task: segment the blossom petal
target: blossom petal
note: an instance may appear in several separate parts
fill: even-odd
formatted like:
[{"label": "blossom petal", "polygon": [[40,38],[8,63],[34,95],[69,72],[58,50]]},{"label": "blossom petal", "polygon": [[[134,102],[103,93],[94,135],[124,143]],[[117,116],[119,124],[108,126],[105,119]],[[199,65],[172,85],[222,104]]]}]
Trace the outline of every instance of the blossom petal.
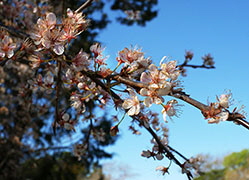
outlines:
[{"label": "blossom petal", "polygon": [[140,81],[144,83],[148,83],[151,82],[151,77],[148,73],[144,72],[141,74]]},{"label": "blossom petal", "polygon": [[54,52],[58,55],[62,55],[64,52],[64,46],[62,45],[55,45],[53,49]]},{"label": "blossom petal", "polygon": [[146,99],[145,97],[144,104],[146,107],[150,107],[152,104],[152,99],[149,97],[147,97]]},{"label": "blossom petal", "polygon": [[124,101],[122,105],[122,106],[124,109],[128,109],[132,107],[133,105],[132,101],[133,102],[131,99],[128,99]]},{"label": "blossom petal", "polygon": [[140,91],[140,95],[144,96],[148,96],[149,95],[149,91],[145,88],[142,88]]},{"label": "blossom petal", "polygon": [[136,106],[132,106],[127,113],[129,116],[133,116],[136,112]]},{"label": "blossom petal", "polygon": [[48,21],[49,25],[53,25],[56,24],[56,15],[53,13],[48,13],[46,16],[46,20]]}]

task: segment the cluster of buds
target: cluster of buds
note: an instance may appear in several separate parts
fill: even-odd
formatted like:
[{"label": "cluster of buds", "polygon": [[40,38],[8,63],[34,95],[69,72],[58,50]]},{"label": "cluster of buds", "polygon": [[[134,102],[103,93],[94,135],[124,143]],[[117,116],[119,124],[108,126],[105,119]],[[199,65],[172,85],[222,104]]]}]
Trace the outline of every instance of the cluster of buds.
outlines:
[{"label": "cluster of buds", "polygon": [[205,55],[203,58],[202,56],[203,61],[203,65],[205,66],[212,67],[215,63],[212,56],[209,54]]},{"label": "cluster of buds", "polygon": [[[142,151],[141,156],[149,158],[152,157],[158,159],[156,160],[161,160],[165,157],[164,156],[162,152],[162,148],[161,150],[158,144],[155,139],[151,139],[153,140],[151,141],[153,145],[152,150],[153,151],[148,150],[144,151]],[[160,141],[163,146],[167,146],[168,144],[168,138],[165,136],[161,138]]]},{"label": "cluster of buds", "polygon": [[79,159],[77,160],[81,160],[82,155],[83,156],[86,156],[88,146],[86,145],[88,144],[78,144],[74,146],[74,151],[73,149],[74,156],[75,156]]}]

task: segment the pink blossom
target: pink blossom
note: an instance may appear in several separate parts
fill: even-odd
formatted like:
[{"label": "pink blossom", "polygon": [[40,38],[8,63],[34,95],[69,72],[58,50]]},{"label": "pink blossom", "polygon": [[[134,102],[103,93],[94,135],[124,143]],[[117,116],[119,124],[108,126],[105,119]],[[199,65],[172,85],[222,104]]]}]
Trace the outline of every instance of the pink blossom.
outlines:
[{"label": "pink blossom", "polygon": [[140,103],[137,96],[136,97],[136,93],[130,88],[126,89],[129,91],[130,97],[130,98],[125,100],[122,105],[123,108],[125,109],[129,109],[127,113],[130,116],[137,115],[140,111]]},{"label": "pink blossom", "polygon": [[222,112],[220,113],[208,120],[208,123],[211,124],[216,123],[217,124],[221,121],[226,121],[227,120],[229,116],[229,112]]},{"label": "pink blossom", "polygon": [[218,99],[219,103],[218,101],[219,105],[220,106],[224,108],[229,108],[230,102],[230,101],[232,94],[230,93],[228,94],[222,94]]},{"label": "pink blossom", "polygon": [[[178,76],[180,75],[180,71],[178,69],[177,71],[176,65],[176,61],[170,61],[166,63],[162,63],[162,61],[161,62],[161,72],[169,78],[173,80],[177,80]],[[165,58],[161,59],[163,60]]]},{"label": "pink blossom", "polygon": [[173,117],[171,116],[176,116],[177,111],[176,106],[178,102],[177,101],[173,99],[173,100],[168,101],[166,105],[163,105],[163,108],[161,112],[162,112],[164,121],[167,122],[166,117],[166,116]]},{"label": "pink blossom", "polygon": [[3,57],[11,58],[14,54],[14,49],[16,48],[16,44],[14,43],[13,42],[13,41],[9,36],[5,35],[1,41],[0,44],[0,57],[4,58]]},{"label": "pink blossom", "polygon": [[89,60],[89,55],[86,53],[81,49],[79,53],[72,59],[72,64],[73,68],[77,71],[79,71],[83,69],[86,70],[90,63]]},{"label": "pink blossom", "polygon": [[143,54],[145,53],[141,52],[141,49],[135,49],[137,48],[131,49],[125,48],[121,51],[119,51],[118,55],[120,56],[116,59],[120,62],[129,64],[133,63],[133,62],[138,60],[145,55]]},{"label": "pink blossom", "polygon": [[53,30],[55,31],[47,31],[43,34],[43,38],[42,38],[41,42],[44,48],[49,49],[51,48],[57,55],[62,55],[64,52],[64,44],[62,40],[61,39],[61,32],[57,30]]},{"label": "pink blossom", "polygon": [[95,58],[99,57],[97,56],[102,56],[102,54],[105,48],[104,48],[98,43],[93,44],[90,48],[90,51],[93,53]]}]

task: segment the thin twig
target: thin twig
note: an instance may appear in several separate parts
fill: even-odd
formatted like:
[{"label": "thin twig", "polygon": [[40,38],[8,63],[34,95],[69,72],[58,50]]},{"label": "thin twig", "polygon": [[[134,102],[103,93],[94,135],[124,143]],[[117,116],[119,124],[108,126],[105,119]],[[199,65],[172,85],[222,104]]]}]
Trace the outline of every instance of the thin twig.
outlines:
[{"label": "thin twig", "polygon": [[52,147],[42,148],[31,150],[31,152],[38,152],[43,151],[54,150],[65,149],[69,149],[72,147],[64,146],[61,146],[57,147]]},{"label": "thin twig", "polygon": [[179,152],[170,146],[168,144],[168,148],[172,151],[174,152],[185,160],[188,161],[190,159],[187,158]]},{"label": "thin twig", "polygon": [[59,122],[61,119],[59,111],[59,99],[60,91],[61,81],[61,77],[60,79],[62,65],[60,61],[57,61],[58,72],[57,73],[56,91],[55,107],[55,120],[53,124],[53,130],[55,135],[56,133],[56,123],[60,123]]},{"label": "thin twig", "polygon": [[0,26],[7,31],[12,35],[19,38],[24,39],[30,37],[30,35],[24,32],[20,31],[13,27],[4,25],[1,21],[0,24]]},{"label": "thin twig", "polygon": [[214,67],[216,66],[207,66],[203,64],[204,65],[194,65],[186,64],[183,64],[176,66],[180,68],[186,67],[190,67],[195,69],[198,68],[212,69],[216,68]]},{"label": "thin twig", "polygon": [[93,1],[94,0],[88,0],[78,8],[75,12],[77,13],[84,10],[85,9],[89,6],[90,6]]}]

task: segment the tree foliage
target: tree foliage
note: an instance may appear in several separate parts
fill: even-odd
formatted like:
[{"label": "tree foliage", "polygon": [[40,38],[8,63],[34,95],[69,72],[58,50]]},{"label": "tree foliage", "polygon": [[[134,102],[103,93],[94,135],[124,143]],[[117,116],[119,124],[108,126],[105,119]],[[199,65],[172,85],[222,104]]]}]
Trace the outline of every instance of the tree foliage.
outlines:
[{"label": "tree foliage", "polygon": [[[206,168],[203,169],[204,173],[199,177],[194,179],[197,180],[211,180],[215,179],[220,180],[229,180],[238,179],[245,180],[249,178],[249,150],[247,149],[246,149],[239,152],[234,152],[224,157],[222,164],[223,164],[223,167],[218,169],[209,168],[205,169]],[[215,162],[211,162],[211,164],[213,163]]]}]

